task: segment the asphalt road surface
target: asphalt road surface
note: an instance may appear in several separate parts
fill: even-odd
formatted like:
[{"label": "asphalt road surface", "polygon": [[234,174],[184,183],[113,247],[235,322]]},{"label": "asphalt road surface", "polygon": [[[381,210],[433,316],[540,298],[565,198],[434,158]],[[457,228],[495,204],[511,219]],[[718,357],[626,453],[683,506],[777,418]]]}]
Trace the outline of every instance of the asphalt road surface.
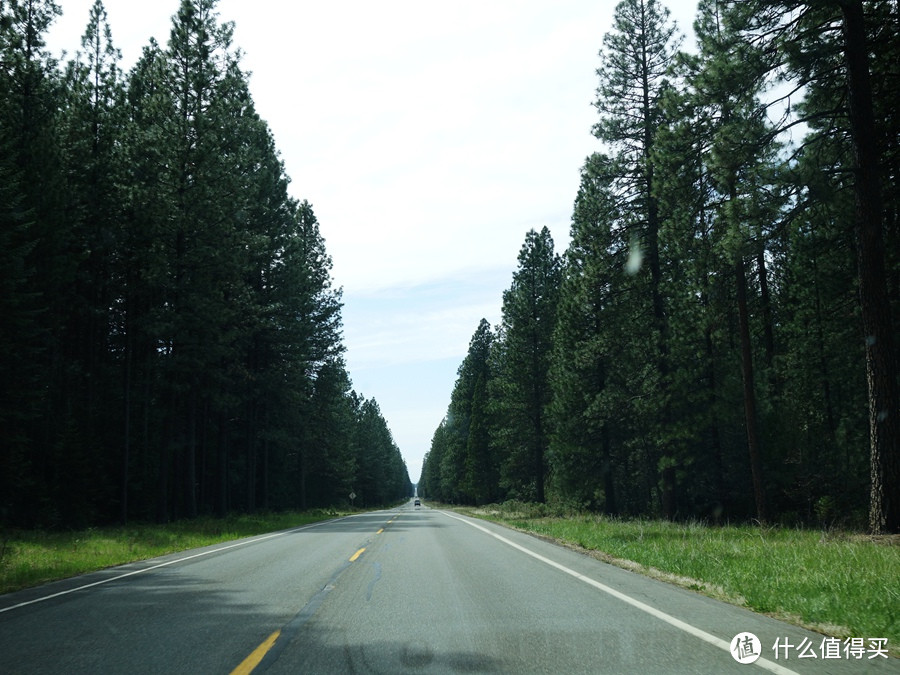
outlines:
[{"label": "asphalt road surface", "polygon": [[[900,673],[899,660],[881,658],[867,641],[857,657],[825,646],[822,636],[626,571],[531,536],[447,512],[414,507],[411,502],[402,508],[353,516],[133,564],[0,597],[0,673],[494,673]],[[752,664],[740,664],[731,654],[732,638],[747,631],[758,637],[761,657]]]}]

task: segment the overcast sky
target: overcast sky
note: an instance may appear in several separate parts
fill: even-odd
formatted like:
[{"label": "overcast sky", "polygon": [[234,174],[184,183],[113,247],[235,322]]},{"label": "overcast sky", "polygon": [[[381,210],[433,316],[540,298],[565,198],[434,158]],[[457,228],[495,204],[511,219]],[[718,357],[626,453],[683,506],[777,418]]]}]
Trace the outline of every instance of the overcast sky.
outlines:
[{"label": "overcast sky", "polygon": [[[332,259],[334,284],[343,288],[345,357],[355,391],[377,401],[416,483],[434,431],[445,414],[457,371],[482,316],[493,325],[499,321],[503,290],[509,286],[527,230],[549,226],[560,253],[567,246],[570,218],[583,160],[600,146],[589,132],[597,117],[593,104],[603,35],[612,27],[613,0],[486,0],[418,1],[219,0],[220,21],[235,21],[234,45],[244,52],[243,68],[253,72],[249,85],[259,113],[268,122],[292,182],[291,194],[312,204]],[[129,71],[152,36],[165,46],[180,0],[104,0],[115,45],[123,52],[122,68]],[[64,14],[51,29],[47,45],[54,55],[78,50],[93,0],[57,0]],[[697,0],[672,0],[666,4],[683,32],[689,32]]]}]

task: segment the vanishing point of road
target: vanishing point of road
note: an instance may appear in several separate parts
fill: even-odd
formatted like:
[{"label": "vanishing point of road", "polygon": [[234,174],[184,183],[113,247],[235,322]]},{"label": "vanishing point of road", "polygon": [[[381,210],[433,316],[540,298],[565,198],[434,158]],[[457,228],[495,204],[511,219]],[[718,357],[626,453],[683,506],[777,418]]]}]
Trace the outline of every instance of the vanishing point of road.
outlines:
[{"label": "vanishing point of road", "polygon": [[[784,673],[900,673],[898,659],[798,658],[797,650],[776,659],[775,643],[798,645],[806,638],[818,648],[823,636],[610,565],[580,553],[498,525],[410,504],[397,509],[361,514],[131,564],[0,597],[0,673],[255,673]],[[761,657],[752,664],[739,664],[730,653],[732,638],[747,631],[760,639]]]}]

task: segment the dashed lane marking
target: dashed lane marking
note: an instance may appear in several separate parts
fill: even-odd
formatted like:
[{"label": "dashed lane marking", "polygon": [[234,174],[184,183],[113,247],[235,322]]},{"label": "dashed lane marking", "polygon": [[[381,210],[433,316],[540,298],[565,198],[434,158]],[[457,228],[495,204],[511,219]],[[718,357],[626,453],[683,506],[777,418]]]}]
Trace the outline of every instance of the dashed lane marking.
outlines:
[{"label": "dashed lane marking", "polygon": [[262,643],[238,666],[231,672],[231,675],[249,675],[257,666],[268,652],[274,645],[276,641],[281,634],[280,628],[273,633]]}]

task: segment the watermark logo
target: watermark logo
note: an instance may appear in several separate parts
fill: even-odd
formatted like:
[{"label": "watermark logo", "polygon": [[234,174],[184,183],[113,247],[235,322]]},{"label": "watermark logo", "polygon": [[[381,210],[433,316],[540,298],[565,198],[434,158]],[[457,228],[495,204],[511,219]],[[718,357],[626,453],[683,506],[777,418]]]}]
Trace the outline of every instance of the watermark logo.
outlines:
[{"label": "watermark logo", "polygon": [[743,632],[736,635],[731,642],[731,653],[733,657],[738,663],[745,664],[750,664],[755,662],[761,655],[761,642],[754,633]]}]

